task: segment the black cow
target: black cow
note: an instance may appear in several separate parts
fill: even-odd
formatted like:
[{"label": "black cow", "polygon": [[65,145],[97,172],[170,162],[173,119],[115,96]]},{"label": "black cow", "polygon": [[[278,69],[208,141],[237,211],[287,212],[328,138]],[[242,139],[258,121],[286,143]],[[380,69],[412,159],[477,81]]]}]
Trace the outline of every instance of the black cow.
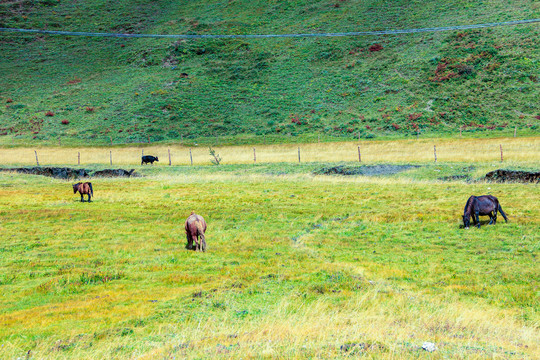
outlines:
[{"label": "black cow", "polygon": [[147,156],[142,156],[142,158],[141,165],[149,163],[153,164],[154,161],[159,161],[158,158],[158,157],[151,156],[149,155],[145,155]]}]

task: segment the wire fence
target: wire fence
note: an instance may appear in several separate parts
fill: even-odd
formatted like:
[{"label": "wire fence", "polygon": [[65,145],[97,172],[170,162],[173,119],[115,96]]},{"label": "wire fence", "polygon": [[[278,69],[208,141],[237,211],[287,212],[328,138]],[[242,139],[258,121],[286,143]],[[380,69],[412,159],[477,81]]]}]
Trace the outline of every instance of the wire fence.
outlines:
[{"label": "wire fence", "polygon": [[[220,164],[304,163],[315,162],[337,163],[342,162],[375,163],[478,162],[519,162],[536,164],[540,163],[540,138],[530,138],[469,139],[455,140],[447,139],[437,140],[431,139],[392,141],[374,141],[331,143],[291,144],[275,145],[206,147],[162,146],[110,148],[97,147],[93,148],[18,148],[0,149],[0,166],[20,165],[25,166],[48,166],[52,165],[79,166],[99,165],[108,166],[150,166],[211,165],[216,159],[209,153],[212,148],[221,160]],[[153,165],[141,163],[141,158],[148,155],[158,157]]]},{"label": "wire fence", "polygon": [[107,37],[124,38],[170,38],[193,39],[226,39],[249,38],[294,38],[317,37],[338,37],[361,36],[400,35],[401,34],[420,33],[464,30],[505,26],[512,26],[536,23],[540,22],[540,19],[525,19],[513,21],[453,26],[441,27],[385,30],[350,32],[324,33],[273,34],[233,34],[229,35],[223,34],[143,34],[109,33],[84,32],[74,31],[61,31],[34,29],[8,28],[0,27],[0,32],[11,32],[31,34],[43,34],[61,36]]}]

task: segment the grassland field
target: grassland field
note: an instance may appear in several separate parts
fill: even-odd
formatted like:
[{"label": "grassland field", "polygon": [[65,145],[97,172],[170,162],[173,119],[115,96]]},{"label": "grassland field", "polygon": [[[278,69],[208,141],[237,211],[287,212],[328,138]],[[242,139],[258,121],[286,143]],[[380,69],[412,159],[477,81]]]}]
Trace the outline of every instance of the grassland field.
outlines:
[{"label": "grassland field", "polygon": [[[420,166],[397,174],[381,176],[315,176],[312,172],[328,165],[358,166],[356,161],[338,155],[356,149],[356,144],[313,144],[312,154],[336,151],[338,160],[322,157],[298,163],[283,156],[284,145],[266,147],[267,161],[253,164],[239,155],[251,147],[218,148],[225,161],[219,166],[210,165],[208,152],[193,166],[182,164],[141,166],[127,152],[120,164],[133,166],[142,177],[125,179],[92,178],[96,197],[92,203],[81,203],[71,190],[70,181],[10,173],[0,173],[0,359],[65,359],[348,358],[352,355],[375,359],[534,359],[539,357],[539,266],[540,194],[537,184],[489,183],[482,180],[483,174],[496,168],[535,169],[540,161],[540,149],[537,138],[520,139],[489,139],[477,146],[479,150],[502,144],[511,151],[502,166],[497,156],[467,158],[465,154],[475,141],[468,139],[452,142],[452,161],[442,158],[436,163],[418,150],[408,161]],[[459,227],[465,201],[472,193],[497,195],[510,221],[488,226],[466,230]],[[192,210],[204,216],[208,224],[206,254],[185,250],[184,220]],[[31,148],[3,148],[0,166],[29,165],[32,161],[4,155],[10,151],[34,153]],[[42,148],[54,155],[56,165],[74,165],[68,156],[75,148]],[[440,181],[441,176],[469,175],[469,181]],[[435,343],[438,349],[431,354],[421,349],[425,340]],[[83,167],[96,169],[110,166],[94,159]],[[404,164],[407,159],[382,158],[379,163]],[[387,149],[408,148],[406,142],[388,142]],[[383,152],[373,141],[373,155]],[[166,148],[145,148],[145,154]],[[84,148],[99,153],[105,148]]]}]

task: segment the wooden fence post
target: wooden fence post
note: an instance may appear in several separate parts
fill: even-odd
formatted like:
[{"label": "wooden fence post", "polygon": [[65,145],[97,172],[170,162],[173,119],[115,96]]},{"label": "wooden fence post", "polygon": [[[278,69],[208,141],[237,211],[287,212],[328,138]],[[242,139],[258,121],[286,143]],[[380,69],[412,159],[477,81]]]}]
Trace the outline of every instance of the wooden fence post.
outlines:
[{"label": "wooden fence post", "polygon": [[299,164],[301,162],[300,147],[298,147],[298,158]]},{"label": "wooden fence post", "polygon": [[361,157],[360,146],[358,146],[358,159],[360,163],[361,161]]},{"label": "wooden fence post", "polygon": [[436,146],[437,145],[434,145],[434,157],[436,163],[437,161]]},{"label": "wooden fence post", "polygon": [[503,162],[503,151],[502,144],[500,144],[500,150],[501,162]]},{"label": "wooden fence post", "polygon": [[38,159],[37,151],[35,149],[34,153],[35,152],[36,163],[38,167],[40,165]]},{"label": "wooden fence post", "polygon": [[190,147],[189,151],[190,157],[191,165],[193,165],[192,152]]},{"label": "wooden fence post", "polygon": [[517,133],[517,126],[515,126],[514,133],[514,139],[516,137]]},{"label": "wooden fence post", "polygon": [[78,165],[80,165],[80,152],[78,152]]},{"label": "wooden fence post", "polygon": [[111,146],[113,145],[113,141],[111,136],[110,138],[110,142]]},{"label": "wooden fence post", "polygon": [[142,149],[142,156],[144,156],[144,149]]},{"label": "wooden fence post", "polygon": [[110,151],[110,164],[112,167],[112,151]]},{"label": "wooden fence post", "polygon": [[254,164],[256,163],[256,150],[257,149],[253,148]]},{"label": "wooden fence post", "polygon": [[460,129],[460,137],[462,137],[462,127],[461,125],[459,131]]},{"label": "wooden fence post", "polygon": [[170,149],[168,149],[169,164],[170,167],[172,164],[171,160],[171,156]]}]

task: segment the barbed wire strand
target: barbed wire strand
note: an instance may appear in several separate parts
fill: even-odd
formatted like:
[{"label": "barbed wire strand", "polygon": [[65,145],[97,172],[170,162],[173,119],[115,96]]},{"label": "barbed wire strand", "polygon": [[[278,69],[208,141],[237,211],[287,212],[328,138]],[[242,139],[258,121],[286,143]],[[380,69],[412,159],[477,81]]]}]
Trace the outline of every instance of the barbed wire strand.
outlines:
[{"label": "barbed wire strand", "polygon": [[425,28],[369,31],[353,32],[321,33],[276,34],[236,34],[230,35],[208,34],[142,34],[108,33],[80,32],[31,29],[9,28],[0,27],[0,32],[10,32],[64,36],[108,37],[125,38],[173,38],[196,39],[224,39],[247,38],[290,38],[313,37],[331,37],[364,36],[393,35],[403,34],[464,30],[505,26],[511,26],[525,24],[539,23],[540,19],[527,19],[512,21],[480,24]]}]

